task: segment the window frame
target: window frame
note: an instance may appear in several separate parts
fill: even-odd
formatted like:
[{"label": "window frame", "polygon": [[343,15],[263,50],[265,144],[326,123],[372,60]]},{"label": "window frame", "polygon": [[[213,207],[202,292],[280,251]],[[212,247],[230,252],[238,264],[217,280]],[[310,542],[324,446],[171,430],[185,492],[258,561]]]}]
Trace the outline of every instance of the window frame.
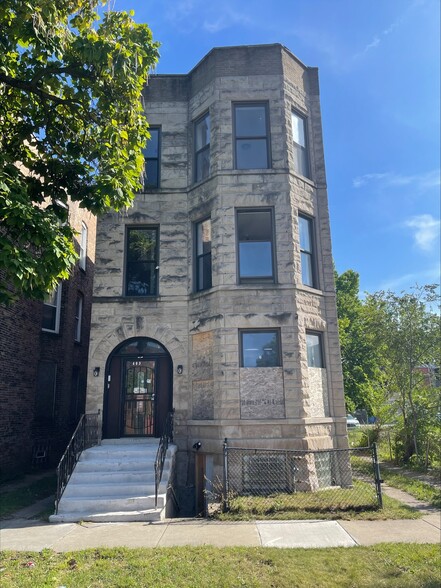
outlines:
[{"label": "window frame", "polygon": [[[194,121],[193,126],[194,154],[194,166],[193,179],[195,183],[202,182],[210,176],[211,166],[210,156],[211,154],[211,120],[210,113],[211,112],[207,111],[200,116]],[[199,124],[200,124],[207,119],[209,120],[209,142],[199,149],[197,149],[197,129]],[[209,163],[207,175],[202,175],[198,179],[198,156],[204,152],[204,151],[208,151],[208,159]]]},{"label": "window frame", "polygon": [[[308,368],[312,368],[325,369],[326,367],[325,360],[324,345],[324,341],[323,332],[312,330],[306,329],[305,332],[306,349],[307,361]],[[318,338],[319,345],[320,361],[321,365],[311,365],[309,361],[308,346],[308,336],[313,336]]]},{"label": "window frame", "polygon": [[81,224],[81,230],[80,249],[79,262],[79,266],[81,270],[86,271],[87,259],[87,250],[88,232],[88,228],[84,220]]},{"label": "window frame", "polygon": [[[311,164],[309,143],[308,130],[308,117],[307,117],[298,111],[292,108],[291,113],[291,128],[292,136],[293,158],[293,167],[294,173],[311,180]],[[295,115],[303,124],[303,132],[305,140],[305,146],[303,146],[294,140],[294,131],[293,118]],[[296,165],[295,166],[296,159],[294,156],[294,151],[299,151],[304,155],[305,161],[306,175],[302,173],[302,170],[298,169]]]},{"label": "window frame", "polygon": [[[198,247],[199,243],[198,236],[198,227],[207,221],[210,221],[210,235],[212,231],[212,226],[211,215],[194,223],[194,248],[195,262],[194,275],[195,285],[194,292],[201,292],[212,288],[212,238],[210,241],[210,251],[206,253],[198,254]],[[210,256],[210,282],[208,286],[199,287],[200,275],[200,267],[199,261],[204,258]]]},{"label": "window frame", "polygon": [[82,322],[84,306],[84,297],[82,293],[78,293],[75,303],[74,331],[74,340],[77,344],[81,342],[82,330]]},{"label": "window frame", "polygon": [[55,325],[54,329],[47,328],[43,326],[40,328],[43,332],[55,334],[59,334],[60,330],[61,309],[61,305],[62,285],[60,281],[56,288],[56,300],[54,305],[46,301],[43,301],[43,313],[42,326],[44,323],[44,305],[55,309]]},{"label": "window frame", "polygon": [[[235,209],[236,232],[236,248],[237,280],[239,284],[260,284],[264,283],[273,284],[277,283],[277,269],[276,246],[275,219],[274,207],[241,207]],[[270,212],[271,234],[271,252],[272,276],[241,276],[241,271],[240,244],[248,241],[242,241],[239,237],[239,215],[253,212]],[[253,241],[256,243],[263,243],[268,241],[262,239]]]},{"label": "window frame", "polygon": [[[298,227],[300,259],[300,273],[302,285],[319,290],[319,283],[318,279],[316,247],[315,230],[315,218],[302,212],[298,212]],[[308,232],[310,244],[310,251],[302,248],[300,236],[300,225],[301,219],[308,223]],[[311,271],[311,278],[312,284],[306,284],[303,280],[303,256],[309,256]]]},{"label": "window frame", "polygon": [[[157,138],[158,146],[158,150],[157,157],[147,157],[147,147],[148,143],[151,139],[148,140],[143,150],[144,159],[145,165],[143,177],[143,191],[146,192],[153,191],[159,189],[161,184],[161,179],[160,175],[161,167],[160,162],[161,164],[162,140],[162,129],[160,125],[154,125],[149,127],[149,133],[152,134],[152,131],[158,133],[158,140]],[[157,175],[157,180],[156,184],[148,184],[147,169],[147,161],[156,161]]]},{"label": "window frame", "polygon": [[[279,328],[246,328],[242,329],[239,329],[239,368],[253,369],[257,368],[261,369],[268,368],[283,367],[282,362],[281,335]],[[276,335],[277,347],[277,365],[265,366],[244,366],[244,335],[251,334],[259,334],[261,333],[270,333]]]},{"label": "window frame", "polygon": [[[156,298],[159,294],[159,247],[160,229],[159,225],[128,225],[125,229],[124,270],[123,296],[130,298]],[[142,294],[128,294],[128,267],[130,263],[128,259],[129,243],[129,239],[130,231],[135,230],[144,230],[154,230],[156,233],[155,257],[150,263],[154,264],[155,284],[156,288],[154,293]]]},{"label": "window frame", "polygon": [[[271,149],[270,132],[269,107],[269,101],[236,101],[232,103],[233,140],[234,142],[233,164],[235,170],[242,171],[260,169],[272,169]],[[236,115],[237,109],[241,107],[252,107],[255,106],[260,106],[264,108],[265,116],[265,135],[252,136],[242,135],[238,136],[237,132]],[[266,167],[238,167],[237,144],[239,140],[261,140],[265,138],[266,144],[266,157],[267,163]]]}]

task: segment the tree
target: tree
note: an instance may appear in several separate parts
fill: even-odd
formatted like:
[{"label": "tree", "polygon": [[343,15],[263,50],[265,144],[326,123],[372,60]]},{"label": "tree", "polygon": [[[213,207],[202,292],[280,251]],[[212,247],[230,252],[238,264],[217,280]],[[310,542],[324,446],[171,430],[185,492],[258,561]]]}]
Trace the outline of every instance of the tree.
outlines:
[{"label": "tree", "polygon": [[381,366],[381,380],[377,379],[377,386],[385,391],[389,402],[397,406],[401,440],[399,450],[402,461],[407,461],[414,455],[421,458],[422,450],[421,445],[427,434],[431,423],[435,423],[439,400],[438,391],[428,379],[424,372],[424,366],[439,367],[441,356],[441,326],[440,315],[433,311],[435,306],[441,300],[434,284],[420,287],[416,287],[409,293],[379,292],[367,295],[365,303],[366,326],[374,336],[374,340],[380,356]]},{"label": "tree", "polygon": [[21,296],[39,299],[55,287],[58,280],[66,278],[77,256],[73,244],[74,232],[68,222],[68,198],[78,201],[81,207],[98,214],[110,208],[117,210],[130,205],[136,192],[140,190],[144,160],[142,151],[148,137],[148,124],[142,108],[141,95],[149,70],[158,60],[158,47],[147,24],[136,24],[126,12],[106,12],[100,24],[97,9],[102,0],[2,0],[0,7],[0,236],[0,302],[9,302]]},{"label": "tree", "polygon": [[359,297],[359,274],[350,269],[339,275],[335,271],[336,294],[340,341],[346,405],[350,412],[358,408],[366,408],[372,415],[376,401],[375,391],[372,387],[372,381],[376,380],[378,373],[378,365],[376,351],[371,334],[367,328],[363,304]]}]

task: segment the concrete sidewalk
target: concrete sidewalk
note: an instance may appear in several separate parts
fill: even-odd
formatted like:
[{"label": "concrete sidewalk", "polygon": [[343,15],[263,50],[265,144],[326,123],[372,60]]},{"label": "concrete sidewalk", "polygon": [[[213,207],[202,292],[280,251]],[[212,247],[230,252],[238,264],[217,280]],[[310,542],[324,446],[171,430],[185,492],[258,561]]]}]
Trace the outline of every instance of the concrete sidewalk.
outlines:
[{"label": "concrete sidewalk", "polygon": [[60,552],[100,547],[164,547],[188,545],[238,546],[254,546],[296,548],[305,548],[368,545],[383,542],[439,543],[441,531],[439,511],[417,520],[357,521],[277,521],[221,522],[198,519],[176,519],[154,523],[65,523],[56,525],[28,519],[13,519],[3,522],[0,534],[0,546],[1,550],[38,551],[47,548]]}]

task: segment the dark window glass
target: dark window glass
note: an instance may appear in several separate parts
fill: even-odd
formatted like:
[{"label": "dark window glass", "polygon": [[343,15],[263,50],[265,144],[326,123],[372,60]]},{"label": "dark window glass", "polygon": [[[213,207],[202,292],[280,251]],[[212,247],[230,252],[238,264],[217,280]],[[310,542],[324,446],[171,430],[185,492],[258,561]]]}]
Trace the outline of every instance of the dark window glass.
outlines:
[{"label": "dark window glass", "polygon": [[129,228],[127,238],[126,267],[126,296],[151,296],[157,294],[158,256],[158,228]]},{"label": "dark window glass", "polygon": [[81,342],[81,328],[83,308],[83,296],[79,293],[76,300],[75,313],[75,323],[74,328],[75,332],[74,337],[76,342]]},{"label": "dark window glass", "polygon": [[306,134],[306,123],[305,119],[293,112],[292,113],[293,150],[294,170],[298,173],[309,178],[310,176],[309,161]]},{"label": "dark window glass", "polygon": [[211,219],[207,219],[196,224],[196,290],[199,291],[211,288],[212,284],[211,250]]},{"label": "dark window glass", "polygon": [[313,243],[313,223],[312,219],[303,216],[299,216],[299,238],[300,242],[301,264],[302,283],[311,287],[316,287],[314,250]]},{"label": "dark window glass", "polygon": [[307,356],[307,362],[309,367],[324,368],[323,354],[322,343],[322,338],[320,333],[316,333],[306,332]]},{"label": "dark window glass", "polygon": [[57,363],[50,361],[40,361],[38,365],[37,376],[35,414],[37,419],[44,420],[52,420],[54,416],[55,406],[56,383]]},{"label": "dark window glass", "polygon": [[274,330],[263,331],[245,331],[241,332],[241,367],[276,367],[281,365],[280,356],[279,332]]},{"label": "dark window glass", "polygon": [[235,165],[236,169],[264,169],[269,167],[268,129],[267,114],[267,109],[265,104],[235,104],[234,109],[235,137]]},{"label": "dark window glass", "polygon": [[207,114],[195,123],[195,182],[200,181],[208,177],[210,170],[210,118],[209,114]]},{"label": "dark window glass", "polygon": [[238,242],[239,254],[239,276],[241,280],[251,279],[268,280],[274,281],[273,260],[274,256],[273,245],[272,211],[268,209],[266,210],[237,210],[237,217]]},{"label": "dark window glass", "polygon": [[143,151],[145,159],[144,188],[147,189],[159,188],[159,173],[160,151],[160,129],[151,127],[149,131],[151,136],[147,143],[146,147]]}]

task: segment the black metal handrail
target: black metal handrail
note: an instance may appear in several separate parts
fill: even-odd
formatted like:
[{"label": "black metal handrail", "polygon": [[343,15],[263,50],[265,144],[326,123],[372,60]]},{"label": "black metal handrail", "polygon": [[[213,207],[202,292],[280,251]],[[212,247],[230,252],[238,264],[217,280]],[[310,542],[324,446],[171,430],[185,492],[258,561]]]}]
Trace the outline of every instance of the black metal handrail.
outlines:
[{"label": "black metal handrail", "polygon": [[100,439],[98,422],[99,416],[99,412],[95,414],[83,414],[80,418],[79,422],[57,467],[57,487],[55,501],[55,514],[57,514],[59,506],[60,500],[83,450],[98,444]]},{"label": "black metal handrail", "polygon": [[173,443],[173,431],[174,409],[168,413],[166,418],[162,436],[160,437],[158,449],[156,456],[155,463],[155,508],[157,508],[159,486],[162,478],[163,469],[169,443]]}]

